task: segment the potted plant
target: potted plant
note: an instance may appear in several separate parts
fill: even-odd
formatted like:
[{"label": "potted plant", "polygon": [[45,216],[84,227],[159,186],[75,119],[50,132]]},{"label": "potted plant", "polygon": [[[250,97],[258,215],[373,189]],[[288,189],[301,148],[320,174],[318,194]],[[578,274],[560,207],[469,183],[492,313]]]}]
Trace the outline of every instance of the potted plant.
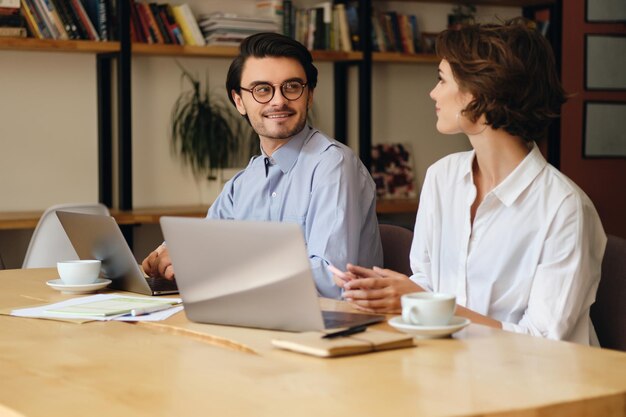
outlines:
[{"label": "potted plant", "polygon": [[238,112],[234,111],[228,102],[222,98],[210,94],[208,79],[203,90],[199,80],[178,63],[182,71],[181,78],[189,82],[192,88],[182,93],[176,101],[172,111],[171,126],[172,150],[182,158],[184,163],[189,165],[194,175],[198,177],[205,176],[210,180],[216,179],[216,171],[226,168],[239,167],[243,166],[258,147],[256,134]]},{"label": "potted plant", "polygon": [[474,16],[476,12],[476,6],[468,3],[463,4],[459,3],[452,8],[452,13],[448,15],[448,28],[453,29],[457,29],[461,26],[474,23],[475,21]]}]

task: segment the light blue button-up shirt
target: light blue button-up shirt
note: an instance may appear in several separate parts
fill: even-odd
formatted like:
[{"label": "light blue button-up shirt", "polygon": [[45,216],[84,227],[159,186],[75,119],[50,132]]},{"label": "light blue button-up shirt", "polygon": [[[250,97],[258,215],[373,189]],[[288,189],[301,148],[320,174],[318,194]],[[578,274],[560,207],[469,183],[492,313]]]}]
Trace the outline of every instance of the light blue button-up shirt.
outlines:
[{"label": "light blue button-up shirt", "polygon": [[252,158],[248,166],[226,183],[223,190],[209,210],[207,217],[213,219],[224,219],[293,222],[302,227],[313,272],[319,294],[326,297],[340,298],[340,289],[332,282],[332,275],[326,267],[331,264],[344,269],[347,262],[369,267],[382,265],[383,256],[377,221],[375,185],[369,173],[361,162],[348,147],[307,126],[284,145],[275,151],[271,157],[264,155]]}]

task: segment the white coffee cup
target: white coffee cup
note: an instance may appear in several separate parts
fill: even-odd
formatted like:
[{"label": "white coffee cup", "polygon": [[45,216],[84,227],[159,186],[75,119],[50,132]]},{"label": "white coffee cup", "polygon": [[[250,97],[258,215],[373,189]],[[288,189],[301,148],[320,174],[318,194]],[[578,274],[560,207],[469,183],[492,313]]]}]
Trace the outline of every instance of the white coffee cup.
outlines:
[{"label": "white coffee cup", "polygon": [[57,270],[63,283],[67,285],[82,285],[94,283],[99,277],[101,266],[101,260],[73,260],[71,261],[65,261],[57,262]]},{"label": "white coffee cup", "polygon": [[401,297],[402,311],[402,317],[404,322],[410,324],[428,326],[436,326],[447,325],[453,317],[456,306],[456,297],[451,294],[426,292],[416,292],[414,293],[406,294]]}]

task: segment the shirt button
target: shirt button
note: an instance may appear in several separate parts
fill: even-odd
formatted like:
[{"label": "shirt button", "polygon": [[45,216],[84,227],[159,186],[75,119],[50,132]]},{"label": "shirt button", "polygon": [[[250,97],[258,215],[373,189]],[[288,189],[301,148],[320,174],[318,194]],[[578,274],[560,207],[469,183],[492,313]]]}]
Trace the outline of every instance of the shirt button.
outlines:
[{"label": "shirt button", "polygon": [[277,194],[276,192],[272,192],[271,196],[274,198],[278,195]]}]

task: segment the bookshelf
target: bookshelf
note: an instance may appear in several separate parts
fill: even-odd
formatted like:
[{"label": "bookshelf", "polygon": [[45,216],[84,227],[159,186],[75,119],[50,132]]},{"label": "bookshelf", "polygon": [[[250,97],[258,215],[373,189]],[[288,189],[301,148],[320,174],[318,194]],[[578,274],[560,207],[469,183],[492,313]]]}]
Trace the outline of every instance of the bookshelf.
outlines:
[{"label": "bookshelf", "polygon": [[[112,108],[117,107],[119,152],[118,185],[120,209],[132,210],[132,169],[129,151],[132,141],[131,133],[132,117],[130,113],[130,79],[132,56],[164,56],[198,58],[219,58],[228,59],[236,56],[236,48],[210,46],[206,47],[130,43],[128,12],[123,5],[129,6],[127,1],[116,0],[120,11],[121,29],[120,42],[65,41],[0,38],[0,50],[11,50],[43,52],[89,53],[97,55],[99,136],[100,188],[100,201],[112,207],[113,197],[113,176],[112,133],[113,125]],[[390,52],[384,53],[372,52],[371,37],[362,35],[363,45],[362,51],[349,53],[325,51],[313,51],[314,60],[333,63],[335,91],[335,136],[345,138],[347,134],[346,87],[349,75],[348,69],[356,65],[359,73],[358,100],[359,149],[361,158],[368,164],[371,141],[371,128],[375,120],[372,113],[372,66],[381,63],[416,65],[436,65],[438,58],[433,55],[420,54],[410,55]],[[477,0],[473,4],[519,7],[526,9],[558,4],[558,0]],[[384,3],[385,0],[359,0],[361,13],[365,16],[371,11],[372,3]],[[401,0],[402,2],[455,4],[449,0]],[[361,33],[371,33],[370,19],[362,19]],[[119,94],[111,94],[116,87]],[[112,77],[115,70],[118,77]]]}]

